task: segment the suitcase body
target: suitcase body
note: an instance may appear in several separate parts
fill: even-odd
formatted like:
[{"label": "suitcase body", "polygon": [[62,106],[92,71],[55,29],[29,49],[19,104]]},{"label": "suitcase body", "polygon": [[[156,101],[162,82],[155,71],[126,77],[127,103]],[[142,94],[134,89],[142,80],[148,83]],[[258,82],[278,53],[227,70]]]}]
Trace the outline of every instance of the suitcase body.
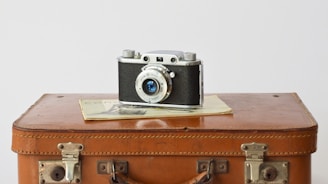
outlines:
[{"label": "suitcase body", "polygon": [[95,99],[116,98],[116,95],[96,94],[45,94],[17,120],[13,123],[12,148],[18,155],[19,184],[75,183],[84,184],[133,183],[157,184],[206,183],[230,183],[305,184],[311,183],[311,153],[316,152],[317,123],[295,93],[286,93],[274,94],[265,93],[251,94],[221,94],[217,95],[232,108],[233,114],[225,115],[197,116],[170,118],[99,121],[84,121],[79,105],[79,99]]}]

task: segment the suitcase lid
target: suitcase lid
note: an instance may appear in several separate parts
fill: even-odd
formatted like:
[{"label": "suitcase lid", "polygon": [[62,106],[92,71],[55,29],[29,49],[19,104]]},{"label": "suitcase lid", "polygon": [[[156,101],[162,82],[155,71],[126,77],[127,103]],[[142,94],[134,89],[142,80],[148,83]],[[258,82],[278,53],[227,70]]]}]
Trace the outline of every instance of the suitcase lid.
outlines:
[{"label": "suitcase lid", "polygon": [[[164,139],[175,145],[181,140],[198,139],[199,143],[211,147],[211,143],[216,144],[221,143],[222,151],[218,148],[214,148],[216,154],[225,154],[224,149],[231,147],[228,140],[238,144],[248,142],[263,142],[270,139],[277,146],[276,154],[292,154],[305,154],[314,152],[316,148],[317,123],[296,93],[242,93],[238,94],[218,94],[219,97],[233,109],[233,114],[227,115],[196,116],[190,117],[148,119],[97,121],[84,121],[79,104],[79,99],[96,99],[117,98],[117,95],[99,94],[45,94],[20,117],[13,125],[13,144],[12,149],[17,152],[25,154],[59,154],[55,147],[43,150],[37,145],[44,145],[52,141],[58,145],[58,141],[66,142],[94,140],[100,144],[106,144],[110,145],[114,143],[109,141],[119,141],[114,144],[130,144],[123,141],[131,138],[137,143],[143,144],[146,138],[149,146],[145,146],[143,150],[151,149],[151,152],[163,152],[175,154],[184,152],[200,154],[193,151],[192,145],[179,151],[172,151],[180,149],[165,146],[164,152],[162,147],[154,149],[156,142],[148,141],[154,139],[159,141]],[[114,152],[104,148],[97,148],[94,142],[90,144],[89,154],[96,153],[96,154]],[[134,152],[133,146],[129,145],[128,149],[122,147],[121,153],[140,154],[141,150],[136,147]],[[238,155],[243,154],[239,147],[235,147],[226,153]],[[290,141],[286,146],[282,146],[280,141]],[[224,142],[215,142],[216,138]],[[88,150],[83,152],[88,155]]]},{"label": "suitcase lid", "polygon": [[233,109],[233,114],[229,115],[219,115],[170,118],[151,119],[94,121],[84,121],[79,104],[79,99],[96,99],[117,98],[117,95],[93,94],[45,94],[18,119],[14,123],[15,128],[33,131],[71,131],[75,130],[80,131],[117,131],[160,130],[184,130],[188,129],[193,130],[282,130],[299,129],[315,127],[317,124],[313,117],[303,104],[300,98],[295,93],[275,94],[264,93],[258,94],[223,94],[217,95]]}]

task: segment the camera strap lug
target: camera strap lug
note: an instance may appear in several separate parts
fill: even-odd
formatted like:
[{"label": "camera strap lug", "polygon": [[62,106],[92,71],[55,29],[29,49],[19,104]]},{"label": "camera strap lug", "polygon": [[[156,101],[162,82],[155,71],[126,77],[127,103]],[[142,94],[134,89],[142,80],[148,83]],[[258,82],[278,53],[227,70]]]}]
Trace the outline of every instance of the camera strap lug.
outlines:
[{"label": "camera strap lug", "polygon": [[244,168],[245,184],[288,184],[288,162],[283,161],[279,161],[269,162],[264,161],[265,152],[268,150],[268,145],[261,143],[256,143],[246,143],[241,145],[241,149],[245,152],[246,160],[244,163]]},{"label": "camera strap lug", "polygon": [[73,184],[77,183],[81,183],[81,166],[79,158],[80,153],[83,149],[83,145],[78,143],[73,143],[70,142],[66,143],[59,143],[57,146],[58,149],[61,150],[62,160],[55,160],[39,161],[39,184],[62,183],[69,183]]}]

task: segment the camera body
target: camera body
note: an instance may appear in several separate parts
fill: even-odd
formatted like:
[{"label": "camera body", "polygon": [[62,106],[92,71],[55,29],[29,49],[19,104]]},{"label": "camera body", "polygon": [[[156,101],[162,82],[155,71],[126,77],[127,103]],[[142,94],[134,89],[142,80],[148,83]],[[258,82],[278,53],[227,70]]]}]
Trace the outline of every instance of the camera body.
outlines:
[{"label": "camera body", "polygon": [[203,102],[203,66],[201,60],[198,60],[195,53],[176,51],[165,51],[167,50],[147,52],[141,55],[133,50],[124,50],[122,56],[118,58],[119,88],[119,100],[122,104],[165,107],[190,108],[197,108],[202,106]]}]

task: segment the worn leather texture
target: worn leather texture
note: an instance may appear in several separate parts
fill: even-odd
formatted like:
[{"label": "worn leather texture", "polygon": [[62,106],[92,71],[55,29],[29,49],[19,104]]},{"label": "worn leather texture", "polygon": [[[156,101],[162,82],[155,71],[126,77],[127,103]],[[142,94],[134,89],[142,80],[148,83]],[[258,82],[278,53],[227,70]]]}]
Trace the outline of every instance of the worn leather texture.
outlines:
[{"label": "worn leather texture", "polygon": [[289,161],[289,184],[311,184],[311,153],[316,152],[317,124],[296,93],[281,93],[277,94],[265,93],[243,93],[241,94],[219,94],[217,95],[233,109],[233,115],[220,115],[172,118],[101,121],[84,121],[79,105],[79,99],[92,99],[117,98],[117,95],[99,94],[45,94],[21,116],[13,125],[12,150],[18,153],[19,179],[19,184],[34,184],[39,182],[38,161],[43,160],[61,160],[61,154],[57,147],[58,143],[72,142],[84,144],[84,148],[81,153],[82,171],[81,183],[86,184],[96,183],[101,184],[109,183],[110,175],[101,175],[97,173],[97,160],[125,160],[129,162],[128,177],[142,183],[173,183],[182,183],[197,176],[196,167],[197,160],[206,159],[223,159],[228,160],[229,164],[228,174],[214,174],[213,183],[244,183],[244,168],[245,154],[241,149],[241,144],[254,142],[268,144],[268,150],[265,154],[265,160]]}]

